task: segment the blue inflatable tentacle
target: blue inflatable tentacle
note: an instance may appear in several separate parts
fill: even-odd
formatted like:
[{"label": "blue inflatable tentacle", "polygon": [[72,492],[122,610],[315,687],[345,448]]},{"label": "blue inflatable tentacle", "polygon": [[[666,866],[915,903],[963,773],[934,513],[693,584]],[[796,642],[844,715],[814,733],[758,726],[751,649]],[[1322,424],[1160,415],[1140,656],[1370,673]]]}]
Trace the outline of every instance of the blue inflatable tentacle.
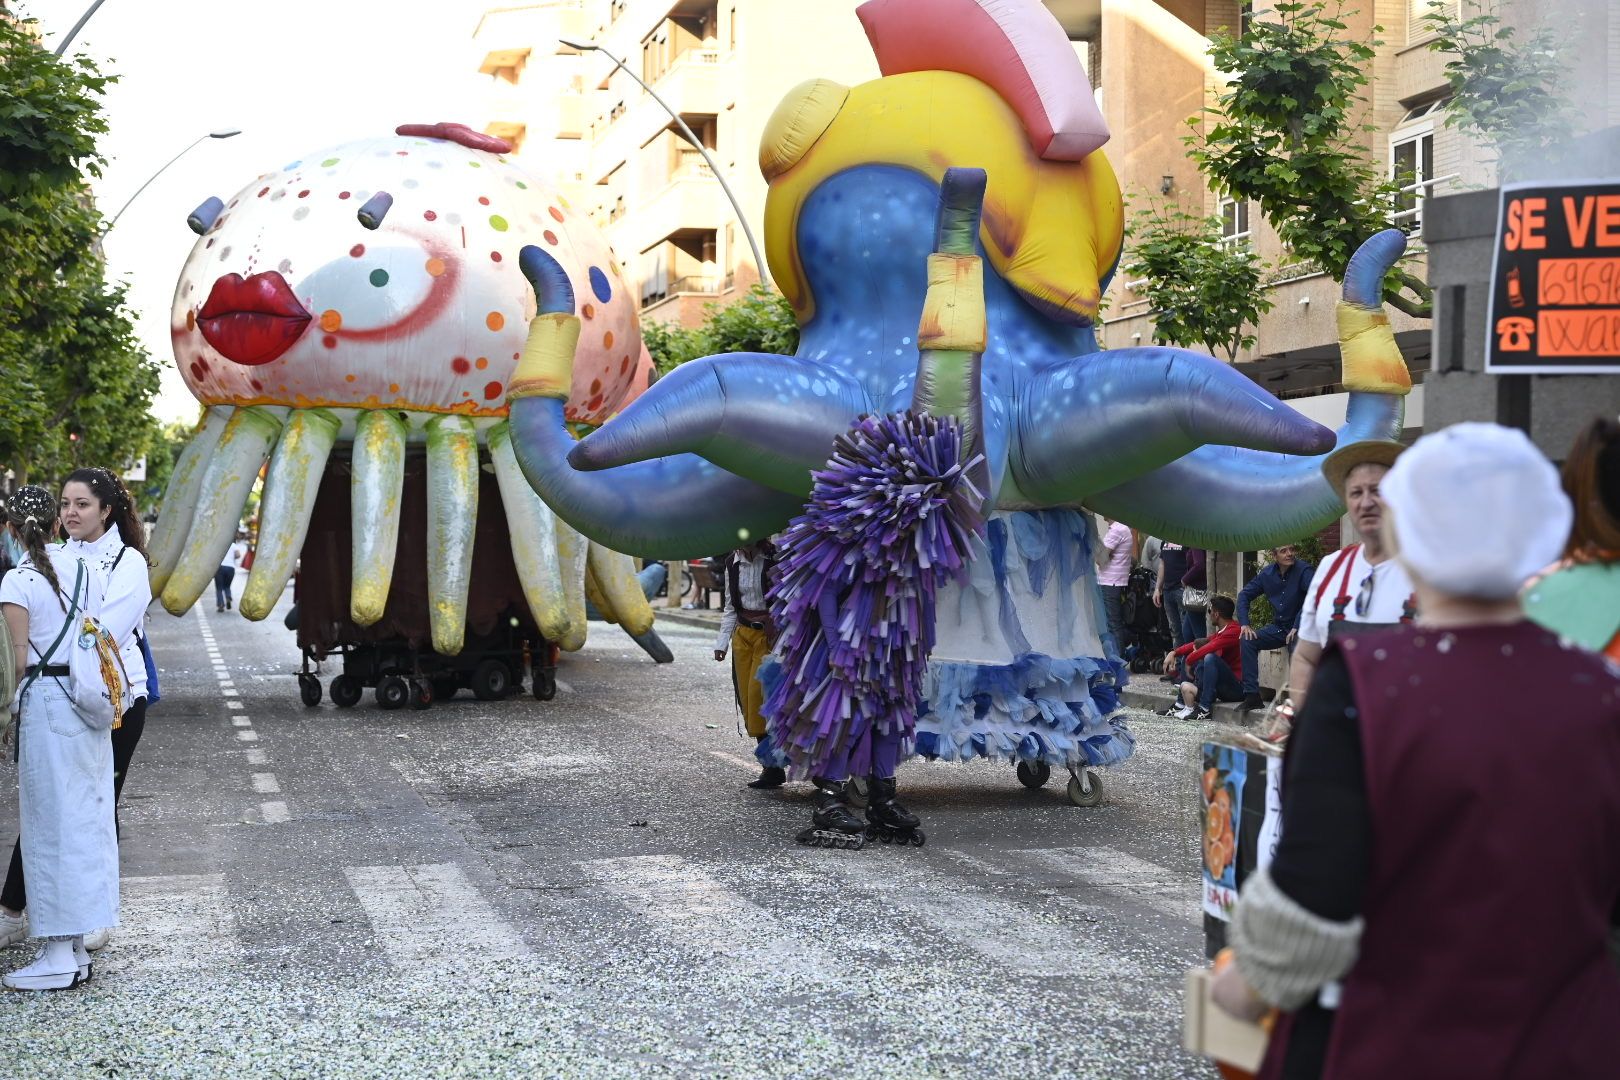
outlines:
[{"label": "blue inflatable tentacle", "polygon": [[615,418],[580,442],[569,455],[569,463],[580,470],[598,470],[685,452],[696,454],[732,473],[802,499],[811,491],[811,472],[824,466],[834,442],[858,416],[875,408],[856,378],[830,366],[775,355],[738,353],[693,360],[672,370]]},{"label": "blue inflatable tentacle", "polygon": [[1011,468],[1020,492],[1040,506],[1070,505],[1111,486],[1115,477],[1139,475],[1165,465],[1205,444],[1221,444],[1282,453],[1320,454],[1334,446],[1333,432],[1296,412],[1226,364],[1200,354],[1176,348],[1142,347],[1106,351],[1054,363],[1035,374],[1020,394],[1017,420],[1019,436]]}]

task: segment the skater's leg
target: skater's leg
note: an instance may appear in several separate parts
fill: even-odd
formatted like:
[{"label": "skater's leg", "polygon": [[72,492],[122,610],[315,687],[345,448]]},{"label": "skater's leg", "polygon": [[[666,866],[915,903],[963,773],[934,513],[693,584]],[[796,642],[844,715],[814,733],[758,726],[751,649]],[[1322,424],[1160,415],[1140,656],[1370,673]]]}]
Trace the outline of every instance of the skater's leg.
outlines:
[{"label": "skater's leg", "polygon": [[[767,727],[762,711],[765,693],[758,677],[759,670],[768,654],[767,637],[763,630],[739,625],[732,638],[733,673],[738,703],[742,711],[746,733],[757,742],[765,738]],[[785,770],[774,765],[762,767],[762,774],[747,786],[758,789],[767,789],[781,787],[786,781]]]},{"label": "skater's leg", "polygon": [[889,733],[877,733],[872,738],[871,775],[868,796],[867,819],[878,832],[909,839],[919,826],[919,819],[897,802],[895,776],[903,736],[897,731]]}]

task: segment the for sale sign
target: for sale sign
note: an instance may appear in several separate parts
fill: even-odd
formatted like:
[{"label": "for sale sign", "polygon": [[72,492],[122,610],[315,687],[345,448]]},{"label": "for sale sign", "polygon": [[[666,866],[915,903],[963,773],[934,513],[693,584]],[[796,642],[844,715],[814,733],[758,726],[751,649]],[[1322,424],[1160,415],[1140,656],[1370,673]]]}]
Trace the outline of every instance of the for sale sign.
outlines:
[{"label": "for sale sign", "polygon": [[1500,374],[1585,374],[1620,373],[1620,180],[1515,184],[1502,187],[1489,314],[1490,339],[1485,370]]}]

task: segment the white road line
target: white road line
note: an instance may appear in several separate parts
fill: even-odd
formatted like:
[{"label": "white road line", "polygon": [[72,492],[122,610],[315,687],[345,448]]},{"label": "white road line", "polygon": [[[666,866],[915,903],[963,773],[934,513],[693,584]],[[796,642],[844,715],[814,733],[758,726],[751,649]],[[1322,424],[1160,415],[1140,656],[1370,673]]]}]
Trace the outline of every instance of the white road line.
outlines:
[{"label": "white road line", "polygon": [[253,748],[245,751],[245,760],[251,765],[264,765],[268,763],[268,758],[266,753],[261,749]]},{"label": "white road line", "polygon": [[276,777],[271,773],[254,773],[251,778],[255,792],[262,794],[279,794],[281,790]]},{"label": "white road line", "polygon": [[755,760],[746,759],[739,755],[724,751],[710,750],[709,754],[719,759],[738,766],[751,772],[759,769],[761,765]]},{"label": "white road line", "polygon": [[243,728],[251,727],[251,722],[249,718],[245,716],[232,716],[232,723],[234,727]]},{"label": "white road line", "polygon": [[249,730],[241,730],[237,732],[237,737],[240,741],[249,742],[254,742],[258,740],[258,735],[255,731]]},{"label": "white road line", "polygon": [[97,973],[192,970],[208,972],[232,969],[239,961],[239,949],[223,874],[194,875],[126,876],[120,882],[120,927],[114,932],[114,946],[97,961]]},{"label": "white road line", "polygon": [[267,801],[260,804],[261,814],[265,823],[270,824],[284,823],[290,820],[290,815],[286,801]]},{"label": "white road line", "polygon": [[437,966],[453,965],[459,960],[479,961],[520,958],[529,951],[518,932],[503,920],[456,864],[427,864],[399,866],[349,867],[344,872],[388,957],[399,967],[410,971],[428,963]]},{"label": "white road line", "polygon": [[238,690],[226,688],[221,690],[222,695],[226,697],[235,697],[239,696]]},{"label": "white road line", "polygon": [[662,938],[699,956],[718,955],[743,972],[766,977],[807,977],[827,982],[841,978],[842,964],[782,925],[772,913],[746,899],[737,891],[677,855],[648,855],[596,860],[580,863],[581,869]]},{"label": "white road line", "polygon": [[[1190,925],[1198,922],[1199,899],[1194,868],[1179,873],[1121,850],[1105,846],[1069,846],[1056,848],[1008,849],[999,853],[996,869],[1001,873],[1021,876],[1018,863],[1033,864],[1058,873],[1084,887],[1109,890],[1116,895]],[[951,853],[961,861],[968,861],[956,852]],[[981,860],[981,868],[990,868]]]}]

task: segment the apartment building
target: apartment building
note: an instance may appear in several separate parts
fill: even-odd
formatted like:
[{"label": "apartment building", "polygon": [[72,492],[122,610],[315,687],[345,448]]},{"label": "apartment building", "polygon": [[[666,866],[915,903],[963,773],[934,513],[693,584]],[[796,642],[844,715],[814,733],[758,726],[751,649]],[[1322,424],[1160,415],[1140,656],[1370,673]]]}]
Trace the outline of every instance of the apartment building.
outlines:
[{"label": "apartment building", "polygon": [[[1187,121],[1215,99],[1221,80],[1208,61],[1209,35],[1219,28],[1235,28],[1266,6],[1223,0],[1099,0],[1091,72],[1113,137],[1107,149],[1131,205],[1165,202],[1221,218],[1226,243],[1251,245],[1274,270],[1268,284],[1273,307],[1256,326],[1257,342],[1238,357],[1252,378],[1324,424],[1342,422],[1345,398],[1336,389],[1339,362],[1333,313],[1340,286],[1310,265],[1290,268],[1286,248],[1250,204],[1216,197],[1206,186],[1182,143]],[[1397,223],[1411,232],[1419,273],[1423,272],[1422,227],[1425,203],[1430,199],[1495,183],[1491,156],[1445,121],[1444,57],[1428,48],[1433,38],[1422,18],[1436,2],[1456,12],[1459,0],[1346,0],[1342,17],[1355,37],[1378,44],[1360,122],[1373,128],[1363,147],[1374,163],[1406,181]],[[1572,75],[1590,128],[1620,123],[1620,11],[1604,0],[1509,0],[1496,6],[1509,24],[1529,26],[1542,19],[1581,20]],[[1153,341],[1152,311],[1122,272],[1111,287],[1104,328],[1106,344],[1121,347]],[[1419,381],[1429,368],[1430,324],[1389,309],[1396,336]],[[1414,434],[1424,424],[1421,384],[1409,400],[1407,427]],[[1460,0],[1477,10],[1476,0]]]},{"label": "apartment building", "polygon": [[[730,301],[763,277],[737,216],[704,153],[722,170],[752,231],[760,235],[767,188],[757,166],[757,149],[766,122],[785,92],[806,79],[822,76],[852,85],[880,74],[854,12],[860,0],[817,0],[813,3],[752,0],[554,0],[485,12],[474,35],[485,52],[480,70],[491,76],[490,114],[484,130],[513,139],[533,169],[561,178],[569,201],[588,209],[623,261],[626,279],[640,283],[643,318],[686,325],[701,323],[705,304]],[[617,57],[680,117],[698,141],[689,140],[667,110],[609,57]],[[595,50],[562,45],[563,39]]]}]

